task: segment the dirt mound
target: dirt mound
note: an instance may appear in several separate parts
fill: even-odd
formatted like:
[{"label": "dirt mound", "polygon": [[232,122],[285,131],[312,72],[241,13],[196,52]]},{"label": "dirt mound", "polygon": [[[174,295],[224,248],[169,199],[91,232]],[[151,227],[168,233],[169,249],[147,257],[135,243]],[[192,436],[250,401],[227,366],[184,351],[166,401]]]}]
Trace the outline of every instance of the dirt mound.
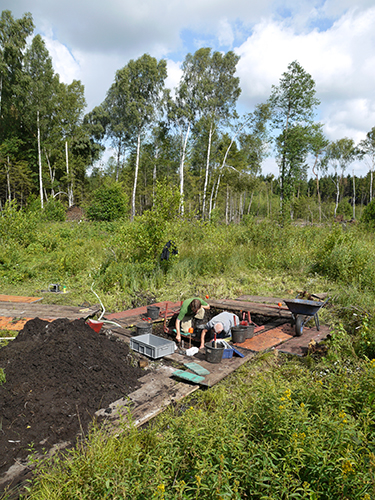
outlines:
[{"label": "dirt mound", "polygon": [[137,365],[127,344],[96,333],[82,320],[70,321],[66,319],[59,319],[50,323],[37,318],[27,322],[15,340],[0,350],[0,367],[5,371],[6,381],[0,388],[0,479],[10,466],[25,459],[29,453],[31,442],[35,451],[49,450],[56,443],[66,441],[75,442],[78,433],[87,431],[89,424],[97,410],[130,393],[139,387],[138,379],[145,374]]},{"label": "dirt mound", "polygon": [[75,205],[70,206],[66,211],[66,219],[69,221],[79,220],[83,220],[85,217],[84,211],[79,207]]}]

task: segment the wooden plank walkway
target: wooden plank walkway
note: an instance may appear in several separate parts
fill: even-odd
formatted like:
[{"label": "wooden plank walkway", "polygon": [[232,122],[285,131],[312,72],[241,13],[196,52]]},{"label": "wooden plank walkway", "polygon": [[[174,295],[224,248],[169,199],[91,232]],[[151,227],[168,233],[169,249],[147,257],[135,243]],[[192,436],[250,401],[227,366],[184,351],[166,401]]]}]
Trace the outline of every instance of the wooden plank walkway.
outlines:
[{"label": "wooden plank walkway", "polygon": [[44,299],[42,298],[44,297],[30,297],[16,296],[4,295],[0,294],[0,302],[6,302],[19,303],[17,302],[24,303],[31,303],[38,302]]},{"label": "wooden plank walkway", "polygon": [[37,317],[46,320],[52,320],[60,318],[66,318],[70,320],[80,319],[81,318],[85,319],[92,317],[100,312],[101,308],[99,304],[86,308],[82,307],[78,307],[58,305],[52,305],[36,303],[22,303],[0,302],[0,317],[1,329],[17,330],[21,330],[26,321]]},{"label": "wooden plank walkway", "polygon": [[276,304],[267,304],[236,299],[223,299],[219,300],[210,300],[208,301],[211,307],[213,307],[230,311],[237,311],[250,312],[250,314],[256,314],[264,316],[276,317],[288,319],[292,318],[289,309],[285,305],[280,307]]}]

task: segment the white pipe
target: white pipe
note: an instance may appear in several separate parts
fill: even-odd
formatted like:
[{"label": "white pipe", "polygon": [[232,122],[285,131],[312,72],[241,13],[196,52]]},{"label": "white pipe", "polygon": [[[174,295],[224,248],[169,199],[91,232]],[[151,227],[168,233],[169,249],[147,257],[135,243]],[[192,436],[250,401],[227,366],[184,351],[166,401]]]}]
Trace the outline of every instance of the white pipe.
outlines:
[{"label": "white pipe", "polygon": [[99,318],[99,322],[105,313],[105,309],[103,304],[100,298],[97,294],[93,289],[94,281],[91,286],[91,289],[92,291],[98,299],[102,308],[102,312]]}]

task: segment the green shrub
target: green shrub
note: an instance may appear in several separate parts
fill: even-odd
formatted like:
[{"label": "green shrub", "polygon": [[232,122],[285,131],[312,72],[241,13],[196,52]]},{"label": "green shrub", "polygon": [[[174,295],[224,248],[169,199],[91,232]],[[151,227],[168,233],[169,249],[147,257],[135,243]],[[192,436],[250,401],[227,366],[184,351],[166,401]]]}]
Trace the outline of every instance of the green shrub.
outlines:
[{"label": "green shrub", "polygon": [[173,186],[170,186],[165,183],[157,183],[155,198],[152,208],[146,211],[140,216],[135,217],[132,223],[124,224],[118,233],[113,242],[116,247],[121,258],[126,261],[141,264],[141,272],[152,272],[155,267],[160,263],[159,258],[163,248],[169,239],[173,239],[173,235],[170,234],[173,223],[175,228],[179,225],[176,222],[179,212],[180,195]]},{"label": "green shrub", "polygon": [[128,199],[124,191],[121,183],[113,183],[111,184],[105,184],[93,192],[92,197],[92,201],[87,210],[88,218],[93,221],[112,221],[120,219],[126,215],[128,211]]},{"label": "green shrub", "polygon": [[354,284],[362,288],[372,288],[375,277],[375,261],[373,249],[373,243],[359,238],[359,234],[355,228],[351,230],[345,230],[340,226],[335,226],[333,229],[325,238],[317,252],[313,270],[322,274],[334,280],[347,284]]},{"label": "green shrub", "polygon": [[35,241],[35,233],[39,223],[40,223],[40,214],[33,212],[29,212],[27,213],[22,210],[19,210],[15,201],[9,203],[7,202],[4,208],[0,213],[0,242],[4,243],[12,241],[20,245],[25,246],[29,245],[31,242]]},{"label": "green shrub", "polygon": [[340,201],[337,208],[337,215],[341,215],[345,217],[346,218],[351,218],[353,214],[353,208],[352,206],[347,199],[343,199],[345,200]]},{"label": "green shrub", "polygon": [[361,221],[368,224],[375,224],[375,197],[364,209],[361,217]]},{"label": "green shrub", "polygon": [[1,367],[0,369],[0,386],[6,382],[6,378],[4,370]]},{"label": "green shrub", "polygon": [[65,208],[61,202],[61,201],[51,197],[45,205],[42,215],[43,220],[53,222],[61,221],[59,222],[65,221],[66,217],[66,212]]}]

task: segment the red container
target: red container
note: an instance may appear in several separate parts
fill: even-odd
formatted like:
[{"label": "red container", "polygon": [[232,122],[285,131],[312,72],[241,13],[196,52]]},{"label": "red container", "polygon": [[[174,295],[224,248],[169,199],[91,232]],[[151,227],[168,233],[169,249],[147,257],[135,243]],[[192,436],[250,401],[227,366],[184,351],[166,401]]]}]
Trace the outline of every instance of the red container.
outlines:
[{"label": "red container", "polygon": [[89,319],[88,318],[87,323],[96,333],[99,333],[103,325],[103,322],[91,319]]}]

